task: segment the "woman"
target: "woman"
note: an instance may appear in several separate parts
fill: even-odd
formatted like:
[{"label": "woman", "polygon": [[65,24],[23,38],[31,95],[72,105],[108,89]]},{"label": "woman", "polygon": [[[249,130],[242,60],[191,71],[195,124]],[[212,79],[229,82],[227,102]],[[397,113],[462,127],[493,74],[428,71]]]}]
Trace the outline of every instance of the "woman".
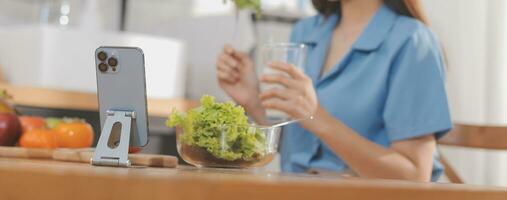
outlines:
[{"label": "woman", "polygon": [[[423,181],[437,180],[443,170],[437,159],[436,140],[452,128],[443,78],[444,61],[439,44],[432,32],[426,26],[418,0],[344,0],[338,1],[312,0],[320,15],[301,20],[293,27],[291,42],[308,44],[310,48],[304,72],[284,63],[276,62],[268,64],[274,69],[285,72],[291,76],[266,75],[257,80],[251,59],[245,54],[226,45],[217,62],[217,77],[222,88],[258,122],[264,122],[264,109],[276,109],[286,112],[293,118],[306,118],[313,116],[315,120],[307,120],[285,128],[281,151],[282,171],[303,172],[310,170],[328,170],[336,171],[351,170],[362,177],[400,179]],[[285,85],[286,89],[274,89],[260,93],[258,87],[258,81]]]}]

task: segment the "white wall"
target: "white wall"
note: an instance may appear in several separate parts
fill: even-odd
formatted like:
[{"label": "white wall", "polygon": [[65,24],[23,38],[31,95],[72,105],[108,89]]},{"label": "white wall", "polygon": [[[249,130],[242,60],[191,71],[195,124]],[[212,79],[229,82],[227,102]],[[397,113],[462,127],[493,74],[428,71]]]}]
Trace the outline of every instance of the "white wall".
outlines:
[{"label": "white wall", "polygon": [[[209,94],[225,98],[225,94],[220,90],[215,80],[214,71],[214,58],[218,53],[222,44],[232,37],[233,25],[232,13],[230,9],[225,11],[229,15],[225,18],[223,13],[218,15],[196,16],[192,14],[193,5],[198,1],[178,0],[167,1],[159,0],[150,0],[148,1],[130,1],[126,27],[127,31],[141,33],[153,34],[162,36],[179,38],[187,42],[189,49],[188,59],[186,62],[188,77],[186,84],[188,89],[186,95],[197,100],[203,94]],[[222,5],[222,2],[215,2],[215,4]]]},{"label": "white wall", "polygon": [[[430,19],[432,28],[440,38],[443,43],[448,56],[449,66],[447,77],[448,90],[453,120],[457,123],[476,125],[507,125],[507,75],[507,14],[507,0],[490,0],[486,1],[476,0],[427,0],[423,2]],[[447,147],[442,149],[444,154],[467,183],[482,184],[507,185],[507,151],[491,151],[476,149],[468,149]]]}]

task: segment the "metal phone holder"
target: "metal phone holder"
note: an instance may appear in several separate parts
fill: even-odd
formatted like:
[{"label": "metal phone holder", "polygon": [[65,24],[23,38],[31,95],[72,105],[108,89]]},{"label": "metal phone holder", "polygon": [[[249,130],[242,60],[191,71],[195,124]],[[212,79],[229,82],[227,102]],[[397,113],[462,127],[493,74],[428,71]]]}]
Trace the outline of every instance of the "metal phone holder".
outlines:
[{"label": "metal phone holder", "polygon": [[135,121],[136,116],[134,111],[116,110],[107,110],[105,122],[97,145],[91,161],[92,165],[118,166],[123,167],[128,167],[132,165],[128,159],[128,152],[131,133],[132,131],[131,126]]}]

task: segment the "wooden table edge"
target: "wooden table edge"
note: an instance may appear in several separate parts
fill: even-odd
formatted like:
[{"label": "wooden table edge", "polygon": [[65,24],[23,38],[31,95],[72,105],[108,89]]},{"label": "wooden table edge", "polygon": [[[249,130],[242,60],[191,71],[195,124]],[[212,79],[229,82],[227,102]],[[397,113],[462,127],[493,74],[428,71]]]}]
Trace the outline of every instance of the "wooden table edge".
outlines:
[{"label": "wooden table edge", "polygon": [[[89,167],[84,164],[24,160],[0,158],[0,189],[0,193],[12,198],[63,199],[134,199],[144,198],[159,199],[203,199],[211,200],[216,199],[325,199],[333,198],[352,199],[457,199],[504,199],[507,195],[507,188],[448,184],[424,183],[415,183],[403,181],[352,179],[339,179],[288,175],[284,177],[227,173],[213,173],[172,169],[147,168],[143,169],[126,169],[95,167]],[[34,187],[33,191],[25,189]]]}]

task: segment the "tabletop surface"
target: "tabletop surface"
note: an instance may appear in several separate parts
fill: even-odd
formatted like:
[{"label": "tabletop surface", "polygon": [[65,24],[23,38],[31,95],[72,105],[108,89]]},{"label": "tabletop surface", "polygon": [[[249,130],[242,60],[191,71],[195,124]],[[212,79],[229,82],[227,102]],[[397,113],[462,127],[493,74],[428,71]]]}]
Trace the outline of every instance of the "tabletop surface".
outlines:
[{"label": "tabletop surface", "polygon": [[161,168],[121,168],[92,166],[84,163],[75,163],[44,160],[0,158],[0,194],[7,199],[117,199],[233,199],[327,199],[331,198],[358,199],[507,199],[507,188],[450,184],[428,183],[420,183],[390,180],[380,180],[353,178],[345,178],[338,175],[329,175],[290,174],[250,170],[224,169],[200,169],[182,166],[175,169]]}]

